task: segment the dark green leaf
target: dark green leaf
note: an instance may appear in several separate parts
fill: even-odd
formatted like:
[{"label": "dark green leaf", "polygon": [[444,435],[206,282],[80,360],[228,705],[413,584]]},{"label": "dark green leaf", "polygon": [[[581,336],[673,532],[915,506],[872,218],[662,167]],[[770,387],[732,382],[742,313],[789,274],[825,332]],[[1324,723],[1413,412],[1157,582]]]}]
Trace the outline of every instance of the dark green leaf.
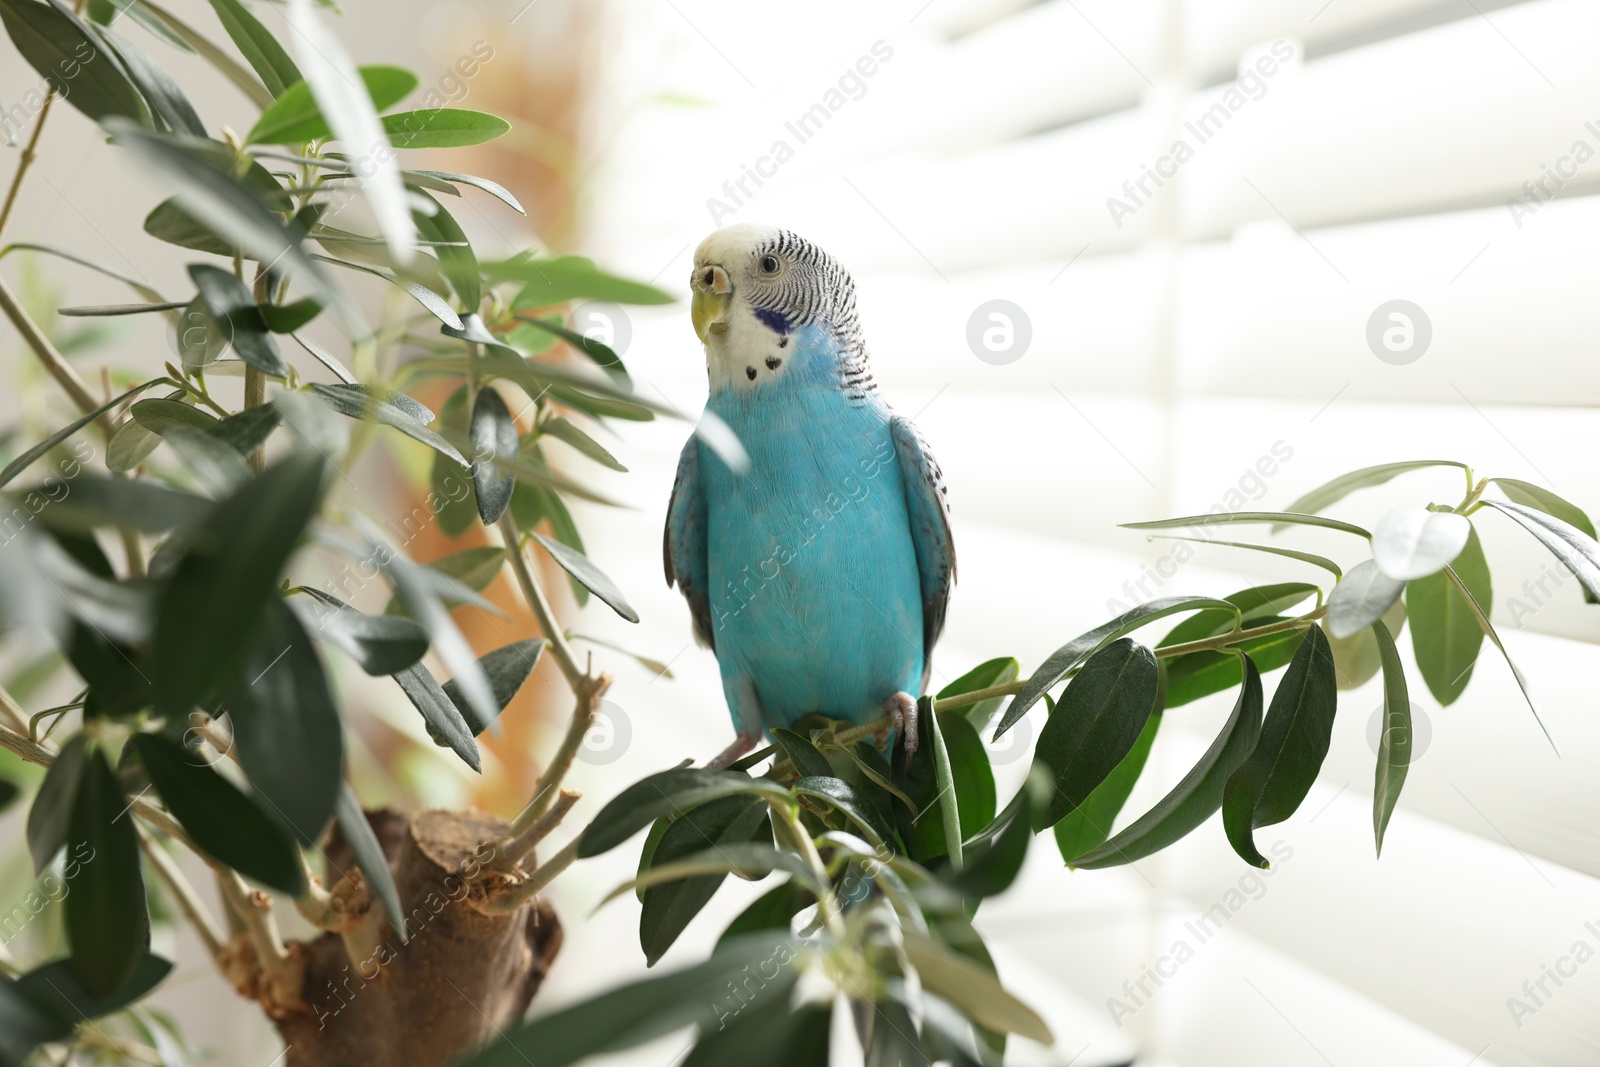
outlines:
[{"label": "dark green leaf", "polygon": [[1248,587],[1223,598],[1238,608],[1238,613],[1218,609],[1204,610],[1177,624],[1156,646],[1161,648],[1222,635],[1265,616],[1278,617],[1318,593],[1318,587],[1307,583],[1292,582]]},{"label": "dark green leaf", "polygon": [[1500,477],[1488,480],[1497,485],[1514,503],[1546,513],[1563,521],[1576,528],[1593,540],[1597,537],[1595,526],[1583,510],[1551,491],[1540,486],[1517,479]]},{"label": "dark green leaf", "polygon": [[1270,866],[1254,845],[1253,830],[1285,821],[1294,813],[1312,786],[1328,750],[1336,703],[1336,675],[1328,642],[1320,627],[1313,623],[1274,694],[1254,751],[1227,781],[1223,801],[1224,826],[1237,854],[1256,867]]},{"label": "dark green leaf", "polygon": [[413,413],[410,405],[403,406],[395,401],[395,397],[403,394],[372,390],[360,385],[338,384],[312,384],[308,390],[323,400],[340,413],[352,418],[371,420],[389,426],[445,455],[453,461],[464,465],[466,461],[459,451],[443,437],[423,424]]},{"label": "dark green leaf", "polygon": [[475,771],[481,772],[481,761],[474,738],[474,732],[465,720],[457,705],[448,697],[430,671],[419,663],[393,673],[396,681],[422,716],[435,743],[451,749]]},{"label": "dark green leaf", "polygon": [[[103,477],[84,472],[72,480],[70,493],[50,505],[40,518],[59,529],[84,529],[99,526],[117,526],[150,532],[197,525],[210,515],[213,505],[203,497],[169,488],[150,481]],[[27,489],[18,493],[26,496]]]},{"label": "dark green leaf", "polygon": [[184,426],[176,426],[167,431],[164,439],[170,445],[204,490],[214,498],[226,496],[252,477],[252,473],[244,458],[232,447],[210,435]]},{"label": "dark green leaf", "polygon": [[246,641],[270,602],[276,601],[277,579],[318,507],[325,465],[319,454],[296,452],[268,469],[225,499],[198,529],[160,601],[151,660],[158,707],[168,715],[183,715],[207,698],[238,664]]},{"label": "dark green leaf", "polygon": [[1116,820],[1144,769],[1155,737],[1164,715],[1157,713],[1151,715],[1131,750],[1081,804],[1054,826],[1053,831],[1062,858],[1070,865],[1077,858],[1103,844],[1109,837]]},{"label": "dark green leaf", "polygon": [[137,838],[129,806],[103,750],[92,746],[86,757],[72,809],[69,831],[69,862],[82,859],[65,900],[66,929],[72,949],[72,966],[84,989],[92,996],[109,997],[127,982],[149,945],[150,928]]},{"label": "dark green leaf", "polygon": [[0,4],[0,18],[19,54],[69,103],[96,122],[117,115],[148,125],[151,115],[127,71],[92,28],[62,3],[38,3],[33,0],[3,0]]},{"label": "dark green leaf", "polygon": [[274,37],[238,0],[209,0],[227,32],[273,97],[281,97],[289,86],[300,82],[301,75],[297,67]]},{"label": "dark green leaf", "polygon": [[1239,611],[1233,604],[1216,598],[1195,596],[1177,596],[1152,600],[1134,607],[1106,623],[1081,635],[1052,653],[1030,677],[1028,682],[1013,698],[995,731],[994,739],[998,740],[1035,703],[1088,656],[1117,638],[1159,618],[1178,612],[1205,609],[1218,609],[1231,613]]},{"label": "dark green leaf", "polygon": [[1383,727],[1381,731],[1375,779],[1373,819],[1377,854],[1381,856],[1383,839],[1408,771],[1412,748],[1412,719],[1405,673],[1391,634],[1381,620],[1371,626],[1381,658],[1384,680]]},{"label": "dark green leaf", "polygon": [[199,410],[191,404],[176,400],[152,398],[139,401],[132,406],[130,413],[133,419],[155,434],[162,435],[175,426],[182,426],[205,432],[216,426],[219,420],[208,412]]},{"label": "dark green leaf", "polygon": [[41,1044],[66,1038],[72,1033],[73,1026],[39,1005],[19,991],[15,982],[8,976],[0,975],[0,1067],[22,1067],[31,1062],[35,1049]]},{"label": "dark green leaf", "polygon": [[271,600],[253,645],[246,652],[243,669],[226,702],[240,762],[263,805],[282,819],[304,846],[314,844],[331,818],[342,782],[343,750],[341,723],[322,663],[308,634],[281,600]]},{"label": "dark green leaf", "polygon": [[479,515],[486,526],[496,523],[509,505],[516,482],[515,476],[505,472],[495,465],[496,460],[514,460],[518,454],[519,442],[516,425],[500,394],[493,387],[479,390],[472,412],[470,430],[471,449],[474,457],[471,472]]},{"label": "dark green leaf", "polygon": [[499,137],[510,129],[510,123],[495,116],[473,111],[449,108],[403,112],[383,116],[382,124],[393,148],[445,148],[477,145]]},{"label": "dark green leaf", "polygon": [[950,887],[968,898],[980,898],[996,895],[1011,887],[1020,871],[1032,836],[1032,807],[1029,791],[1026,787],[1018,793],[1016,800],[998,818],[999,828],[986,827],[987,840],[975,846],[970,843],[966,851],[962,869],[949,880]]},{"label": "dark green leaf", "polygon": [[429,644],[427,631],[414,620],[399,616],[370,616],[356,609],[334,596],[311,587],[303,587],[311,601],[289,601],[307,629],[320,634],[355,659],[365,673],[375,676],[389,675],[417,664],[426,652]]},{"label": "dark green leaf", "polygon": [[843,814],[849,821],[865,832],[870,843],[879,848],[892,848],[895,840],[894,832],[877,808],[854,788],[839,778],[819,775],[800,778],[790,789],[796,795],[820,801]]},{"label": "dark green leaf", "polygon": [[432,216],[420,211],[413,211],[412,216],[422,239],[437,243],[434,249],[442,272],[461,301],[464,313],[476,314],[482,301],[482,283],[477,259],[466,236],[454,218],[433,198],[422,192],[413,190],[414,194],[432,204],[436,210]]},{"label": "dark green leaf", "polygon": [[305,298],[286,305],[270,304],[260,305],[258,309],[266,326],[271,332],[279,334],[291,334],[313,321],[321,311],[323,306],[320,301],[310,298]]},{"label": "dark green leaf", "polygon": [[249,290],[244,283],[232,274],[219,268],[203,264],[189,264],[188,271],[212,316],[228,330],[234,350],[246,363],[272,377],[286,378],[288,370]]},{"label": "dark green leaf", "polygon": [[695,807],[720,797],[743,793],[757,794],[788,804],[788,792],[774,783],[735,772],[700,769],[675,769],[649,776],[625,790],[603,808],[584,831],[578,851],[580,859],[603,854],[662,817]]},{"label": "dark green leaf", "polygon": [[347,783],[341,782],[335,805],[335,816],[340,833],[358,866],[378,897],[391,924],[403,943],[407,939],[406,916],[388,859],[355,794]]},{"label": "dark green leaf", "polygon": [[[758,796],[734,795],[716,799],[684,813],[667,825],[651,857],[651,867],[670,865],[709,848],[754,841],[771,843],[771,833],[767,818],[767,806]],[[644,890],[640,924],[640,942],[649,966],[654,966],[692,920],[709,903],[726,876],[704,875],[653,886]]]},{"label": "dark green leaf", "polygon": [[[1162,660],[1166,682],[1164,705],[1168,710],[1212,694],[1232,689],[1242,683],[1241,665],[1231,651],[1207,651],[1190,653]],[[1289,663],[1304,641],[1305,630],[1289,629],[1245,640],[1231,647],[1247,654],[1260,672],[1269,673]],[[1257,622],[1263,623],[1287,621],[1270,617]]]},{"label": "dark green leaf", "polygon": [[214,859],[263,884],[294,896],[305,890],[296,843],[290,839],[279,820],[269,815],[185,746],[162,735],[137,732],[132,740],[145,770],[168,810],[178,819],[194,842]]},{"label": "dark green leaf", "polygon": [[627,621],[637,623],[640,619],[615,584],[585,556],[561,543],[536,532],[531,532],[530,536],[540,544],[562,568]]},{"label": "dark green leaf", "polygon": [[592,437],[570,421],[563,417],[558,416],[545,421],[540,427],[540,434],[554,437],[570,445],[589,458],[612,470],[625,473],[628,469]]},{"label": "dark green leaf", "polygon": [[1370,539],[1371,534],[1359,526],[1318,515],[1290,512],[1233,512],[1231,513],[1197,515],[1161,520],[1122,524],[1123,528],[1152,530],[1192,527],[1208,527],[1213,524],[1244,523],[1248,524],[1263,523],[1309,525],[1353,534]]},{"label": "dark green leaf", "polygon": [[758,931],[774,931],[788,933],[794,916],[816,898],[801,885],[791,881],[784,881],[758,898],[733,919],[718,939],[718,946]]},{"label": "dark green leaf", "polygon": [[[1469,682],[1485,635],[1465,599],[1457,592],[1449,578],[1441,571],[1405,584],[1406,612],[1411,624],[1412,644],[1417,666],[1430,692],[1442,707],[1455,702]],[[1475,529],[1451,566],[1479,604],[1490,604],[1493,596],[1490,571]]]},{"label": "dark green leaf", "polygon": [[[495,702],[501,711],[508,705],[535,668],[548,642],[542,638],[522,640],[489,652],[479,659],[479,663],[489,682]],[[453,679],[444,683],[443,691],[456,707],[474,735],[479,735],[490,726],[493,720],[481,721]]]},{"label": "dark green leaf", "polygon": [[616,352],[606,344],[570,329],[556,321],[533,315],[518,316],[522,322],[566,341],[589,358],[600,367],[626,377],[626,370]]},{"label": "dark green leaf", "polygon": [[123,64],[124,71],[142,94],[150,108],[172,132],[204,137],[207,131],[190,102],[170,75],[130,41],[107,30],[102,36],[103,41],[114,51]]},{"label": "dark green leaf", "polygon": [[[1330,635],[1330,645],[1338,676],[1338,688],[1342,691],[1358,688],[1377,674],[1381,664],[1380,652],[1371,627],[1349,638],[1339,638]],[[1398,635],[1403,629],[1406,619],[1405,602],[1398,599],[1380,619],[1391,635]]]},{"label": "dark green leaf", "polygon": [[422,176],[452,183],[469,185],[488,192],[521,214],[527,213],[515,196],[499,184],[488,179],[457,173],[428,170],[401,171],[404,177]]},{"label": "dark green leaf", "polygon": [[963,838],[990,824],[995,818],[997,802],[995,783],[987,752],[975,727],[962,712],[940,710],[934,715],[951,770],[953,784],[952,795],[957,805]]},{"label": "dark green leaf", "polygon": [[782,748],[794,766],[796,774],[801,778],[813,776],[833,776],[835,772],[828,760],[809,739],[793,731],[777,728],[771,731],[774,738]]},{"label": "dark green leaf", "polygon": [[281,413],[274,405],[264,404],[241,412],[221,421],[207,431],[232,447],[242,454],[247,455],[261,447],[282,419]]},{"label": "dark green leaf", "polygon": [[1040,733],[1036,747],[1035,764],[1048,769],[1055,788],[1034,823],[1037,831],[1053,825],[1085,800],[1128,754],[1140,735],[1156,703],[1160,675],[1151,651],[1128,638],[1121,638],[1092,655],[1070,684]]},{"label": "dark green leaf", "polygon": [[[813,1067],[828,1063],[833,1004],[828,1001],[811,1001],[792,1006],[788,998],[763,997],[748,1010],[728,1011],[715,1028],[703,1024],[695,1044],[680,1067],[746,1067],[751,1064],[760,1064],[764,1067]],[[874,1010],[880,1022],[885,1016],[885,1007],[880,1005]],[[869,1058],[868,1067],[882,1067],[879,1063]],[[915,1033],[906,1018],[907,1032]]]},{"label": "dark green leaf", "polygon": [[79,732],[68,739],[47,771],[30,808],[25,834],[36,874],[42,873],[67,841],[74,803],[87,762],[87,736]]},{"label": "dark green leaf", "polygon": [[145,952],[135,962],[126,980],[110,996],[95,996],[83,985],[69,960],[56,960],[38,967],[17,979],[15,989],[31,1002],[58,1018],[68,1030],[78,1023],[112,1014],[143,998],[166,978],[173,966],[169,961]]},{"label": "dark green leaf", "polygon": [[1090,869],[1134,862],[1171,845],[1204,823],[1222,806],[1225,786],[1256,747],[1261,731],[1263,697],[1259,670],[1242,652],[1244,680],[1232,714],[1216,739],[1186,776],[1151,809],[1103,845],[1068,861],[1071,866]]},{"label": "dark green leaf", "polygon": [[[246,137],[246,144],[294,144],[330,138],[334,135],[319,109],[311,88],[296,72],[296,80],[274,94],[278,97],[260,116]],[[376,111],[381,111],[402,99],[419,83],[415,74],[393,66],[362,66],[359,73]]]}]

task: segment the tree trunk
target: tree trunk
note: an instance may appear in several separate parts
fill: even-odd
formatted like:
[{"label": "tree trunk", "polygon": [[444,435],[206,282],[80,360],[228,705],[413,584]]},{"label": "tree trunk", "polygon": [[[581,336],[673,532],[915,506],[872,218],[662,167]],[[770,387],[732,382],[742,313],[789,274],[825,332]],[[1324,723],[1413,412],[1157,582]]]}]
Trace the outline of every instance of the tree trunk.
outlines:
[{"label": "tree trunk", "polygon": [[[304,1009],[274,1020],[288,1047],[285,1067],[441,1067],[518,1021],[530,1004],[562,943],[562,930],[553,911],[540,901],[506,916],[486,916],[474,904],[484,901],[485,888],[466,879],[493,854],[484,843],[504,837],[508,826],[488,816],[470,812],[428,811],[409,817],[383,809],[367,815],[387,854],[399,891],[407,937],[403,943],[375,903],[370,917],[342,935],[330,932],[292,950],[305,964]],[[350,874],[332,890],[335,895],[353,890],[371,900],[341,839],[329,847],[330,864]]]}]

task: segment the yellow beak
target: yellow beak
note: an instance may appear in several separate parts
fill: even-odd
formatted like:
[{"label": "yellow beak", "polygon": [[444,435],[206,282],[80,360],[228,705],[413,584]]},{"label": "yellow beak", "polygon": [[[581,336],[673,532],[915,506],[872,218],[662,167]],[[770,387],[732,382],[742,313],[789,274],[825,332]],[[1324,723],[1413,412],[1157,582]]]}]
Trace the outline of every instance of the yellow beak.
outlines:
[{"label": "yellow beak", "polygon": [[691,318],[697,335],[703,343],[709,344],[709,335],[725,333],[728,328],[728,318],[732,302],[732,284],[725,270],[719,266],[706,266],[698,268],[692,278]]}]

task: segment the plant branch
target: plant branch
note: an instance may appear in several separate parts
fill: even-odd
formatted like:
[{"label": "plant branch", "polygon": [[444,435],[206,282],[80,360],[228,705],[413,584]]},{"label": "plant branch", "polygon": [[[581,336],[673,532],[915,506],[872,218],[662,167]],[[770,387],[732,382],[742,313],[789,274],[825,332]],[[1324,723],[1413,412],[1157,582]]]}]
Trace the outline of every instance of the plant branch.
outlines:
[{"label": "plant branch", "polygon": [[226,868],[221,868],[216,871],[218,888],[225,902],[242,922],[263,973],[269,982],[266,994],[275,1005],[290,1006],[302,1003],[303,970],[290,954],[280,934],[271,900],[265,892],[250,889],[236,872]]},{"label": "plant branch", "polygon": [[550,645],[550,649],[571,686],[576,692],[586,675],[562,629],[555,619],[553,610],[524,553],[523,540],[509,509],[501,517],[498,524],[511,564],[521,590]]},{"label": "plant branch", "polygon": [[31,135],[20,156],[17,168],[6,194],[4,202],[0,207],[0,233],[3,233],[9,221],[25,178],[37,156],[37,149],[56,94],[52,84],[46,95]]},{"label": "plant branch", "polygon": [[581,834],[572,840],[561,850],[536,868],[526,881],[520,883],[507,893],[490,898],[476,908],[483,914],[493,916],[513,914],[533,899],[576,859]]},{"label": "plant branch", "polygon": [[[0,276],[0,308],[47,371],[58,383],[82,412],[88,414],[100,406],[84,381],[33,321],[4,280]],[[108,441],[116,429],[108,415],[103,415],[95,422]]]},{"label": "plant branch", "polygon": [[539,843],[559,826],[581,796],[579,792],[561,789],[558,798],[550,808],[524,829],[497,845],[495,858],[491,866],[498,871],[508,871],[516,867],[522,859],[530,854]]},{"label": "plant branch", "polygon": [[172,858],[156,843],[147,830],[135,823],[140,845],[151,865],[166,884],[213,960],[220,966],[222,949],[227,937],[192,885]]}]

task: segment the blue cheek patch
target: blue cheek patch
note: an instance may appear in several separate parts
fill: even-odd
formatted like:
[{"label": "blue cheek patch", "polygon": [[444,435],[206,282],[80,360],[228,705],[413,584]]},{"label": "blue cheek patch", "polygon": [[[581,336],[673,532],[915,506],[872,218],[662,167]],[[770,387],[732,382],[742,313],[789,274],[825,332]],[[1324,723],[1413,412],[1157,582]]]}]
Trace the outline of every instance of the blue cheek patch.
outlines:
[{"label": "blue cheek patch", "polygon": [[781,336],[789,334],[794,328],[787,317],[781,312],[764,309],[755,309],[754,313],[755,317],[769,328]]}]

